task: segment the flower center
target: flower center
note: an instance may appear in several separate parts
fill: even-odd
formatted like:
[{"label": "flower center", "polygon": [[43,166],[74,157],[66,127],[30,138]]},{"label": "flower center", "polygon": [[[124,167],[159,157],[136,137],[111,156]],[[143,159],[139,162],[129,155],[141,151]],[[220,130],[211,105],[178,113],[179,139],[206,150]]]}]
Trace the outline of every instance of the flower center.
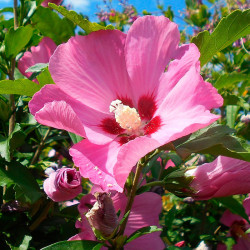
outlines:
[{"label": "flower center", "polygon": [[140,117],[136,109],[122,104],[122,101],[118,100],[114,100],[116,101],[112,101],[109,108],[110,112],[113,112],[115,115],[116,122],[120,125],[120,127],[129,131],[129,132],[137,130],[142,124],[141,118]]}]

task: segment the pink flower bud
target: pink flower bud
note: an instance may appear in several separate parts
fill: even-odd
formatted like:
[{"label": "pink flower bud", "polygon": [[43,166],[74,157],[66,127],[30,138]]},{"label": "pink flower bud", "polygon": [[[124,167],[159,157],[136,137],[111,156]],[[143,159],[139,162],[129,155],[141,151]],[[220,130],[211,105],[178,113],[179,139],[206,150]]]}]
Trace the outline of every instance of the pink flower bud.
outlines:
[{"label": "pink flower bud", "polygon": [[62,0],[44,0],[41,4],[41,6],[45,7],[49,7],[48,6],[49,1],[51,3],[53,3],[57,5],[61,4]]},{"label": "pink flower bud", "polygon": [[185,241],[179,241],[181,242],[177,242],[175,245],[175,246],[180,247],[184,247],[185,245]]},{"label": "pink flower bud", "polygon": [[222,156],[219,156],[217,159],[210,163],[206,163],[197,167],[186,172],[186,176],[193,176],[194,178],[190,187],[194,189],[194,193],[193,197],[198,200],[205,200],[217,197],[222,197],[229,196],[237,194],[245,194],[250,192],[250,184],[249,180],[250,170],[250,162],[240,160]]},{"label": "pink flower bud", "polygon": [[113,203],[112,199],[111,199],[109,194],[105,193],[96,193],[95,195],[97,199],[96,203],[94,205],[90,211],[86,214],[86,216],[92,228],[97,229],[103,236],[107,237],[111,235],[117,227],[119,223],[118,224],[118,219]]},{"label": "pink flower bud", "polygon": [[81,177],[79,172],[72,168],[61,168],[55,172],[51,173],[48,178],[44,181],[44,190],[49,197],[54,201],[56,202],[70,200],[74,198],[80,193],[82,192],[81,181]]}]

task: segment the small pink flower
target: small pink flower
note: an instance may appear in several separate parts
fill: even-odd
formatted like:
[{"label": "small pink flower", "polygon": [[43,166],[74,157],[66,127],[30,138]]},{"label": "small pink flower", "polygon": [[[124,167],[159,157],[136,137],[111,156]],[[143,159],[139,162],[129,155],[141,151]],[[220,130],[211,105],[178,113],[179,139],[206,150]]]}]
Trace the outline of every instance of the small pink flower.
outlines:
[{"label": "small pink flower", "polygon": [[[233,214],[228,210],[226,210],[220,220],[221,223],[229,227],[230,229],[229,236],[233,237],[236,241],[237,243],[233,246],[233,250],[249,250],[250,242],[250,234],[246,234],[245,232],[250,228],[250,226],[247,221],[238,215],[234,214]],[[250,198],[248,197],[243,201],[243,205],[245,209],[246,213],[249,217],[250,219]],[[221,243],[217,249],[220,250],[227,249],[225,245],[222,244]]]},{"label": "small pink flower", "polygon": [[56,45],[53,40],[48,37],[44,37],[36,47],[34,46],[31,47],[31,52],[28,51],[24,53],[23,57],[22,57],[18,63],[18,68],[21,73],[28,78],[32,75],[31,71],[26,73],[25,71],[32,66],[38,63],[48,63],[51,56],[54,52],[57,46]]},{"label": "small pink flower", "polygon": [[74,162],[80,169],[81,175],[89,179],[95,184],[100,184],[104,191],[115,190],[122,192],[126,180],[130,172],[140,158],[155,149],[170,142],[204,127],[215,121],[220,117],[208,111],[223,104],[223,99],[209,82],[204,82],[200,74],[199,58],[200,54],[198,48],[193,44],[187,44],[179,47],[180,35],[176,25],[168,19],[162,16],[146,16],[137,19],[133,24],[127,34],[117,30],[96,31],[86,36],[77,36],[72,38],[66,43],[59,46],[50,60],[49,67],[52,77],[56,84],[47,85],[34,95],[29,104],[30,112],[34,114],[37,121],[45,125],[69,131],[87,138],[72,147],[70,151]]},{"label": "small pink flower", "polygon": [[56,202],[70,200],[74,198],[79,194],[82,192],[81,179],[80,173],[75,169],[71,168],[61,168],[55,172],[51,173],[48,178],[44,181],[44,190],[47,195],[54,201]]},{"label": "small pink flower", "polygon": [[[159,215],[161,211],[162,205],[161,197],[154,193],[143,193],[143,194],[136,196],[130,213],[124,235],[128,236],[137,230],[143,227],[155,225],[155,226],[159,226]],[[84,213],[88,212],[90,206],[93,206],[96,200],[92,193],[87,195],[83,196],[78,207],[79,212],[81,215],[82,222],[78,221],[76,223],[76,228],[78,228],[82,231],[80,233],[70,238],[69,240],[96,240],[93,232],[84,214]],[[160,232],[156,232],[146,235],[142,236],[125,245],[124,248],[126,250],[135,250],[133,249],[142,250],[160,250],[164,249],[164,244],[160,237]],[[117,214],[120,209],[121,213],[119,220],[123,217],[127,201],[127,197],[123,194],[117,193],[112,196],[113,204]]]},{"label": "small pink flower", "polygon": [[198,200],[205,200],[217,197],[223,197],[238,194],[245,194],[250,192],[250,184],[249,180],[250,170],[250,162],[240,160],[222,156],[219,156],[217,159],[210,163],[206,163],[196,167],[196,168],[187,171],[186,174],[188,176],[193,176],[194,178],[190,185],[196,192],[193,197]]},{"label": "small pink flower", "polygon": [[41,6],[45,7],[49,7],[48,6],[49,1],[51,3],[53,3],[57,5],[60,5],[63,0],[44,0],[41,4]]}]

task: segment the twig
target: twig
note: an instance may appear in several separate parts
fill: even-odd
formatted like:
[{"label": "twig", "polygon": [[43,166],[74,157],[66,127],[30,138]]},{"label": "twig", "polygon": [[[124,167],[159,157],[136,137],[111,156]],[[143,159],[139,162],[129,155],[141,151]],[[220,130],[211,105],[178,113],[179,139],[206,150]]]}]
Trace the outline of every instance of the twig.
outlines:
[{"label": "twig", "polygon": [[[124,214],[131,210],[136,193],[138,184],[140,177],[141,172],[144,165],[140,162],[138,162],[137,165],[136,171],[132,186],[129,197],[127,203],[126,208]],[[119,235],[123,235],[125,230],[128,219],[129,216],[128,216],[121,225],[120,230],[118,234]]]},{"label": "twig", "polygon": [[43,147],[46,140],[51,130],[51,128],[49,128],[46,133],[42,140],[41,141],[34,155],[30,164],[31,165],[33,165],[35,163],[39,156],[42,150],[42,146]]}]

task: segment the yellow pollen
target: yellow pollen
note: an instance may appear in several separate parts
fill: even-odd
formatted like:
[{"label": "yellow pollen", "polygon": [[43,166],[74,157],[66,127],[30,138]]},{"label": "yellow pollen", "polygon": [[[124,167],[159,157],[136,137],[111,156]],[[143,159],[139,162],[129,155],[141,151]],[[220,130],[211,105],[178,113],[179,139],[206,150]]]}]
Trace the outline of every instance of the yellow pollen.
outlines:
[{"label": "yellow pollen", "polygon": [[124,106],[120,100],[114,100],[116,101],[112,101],[110,107],[110,112],[112,112],[115,114],[115,118],[117,122],[122,128],[127,130],[130,131],[137,130],[141,125],[141,121],[140,117],[135,108],[130,108],[129,106],[125,105]]}]

